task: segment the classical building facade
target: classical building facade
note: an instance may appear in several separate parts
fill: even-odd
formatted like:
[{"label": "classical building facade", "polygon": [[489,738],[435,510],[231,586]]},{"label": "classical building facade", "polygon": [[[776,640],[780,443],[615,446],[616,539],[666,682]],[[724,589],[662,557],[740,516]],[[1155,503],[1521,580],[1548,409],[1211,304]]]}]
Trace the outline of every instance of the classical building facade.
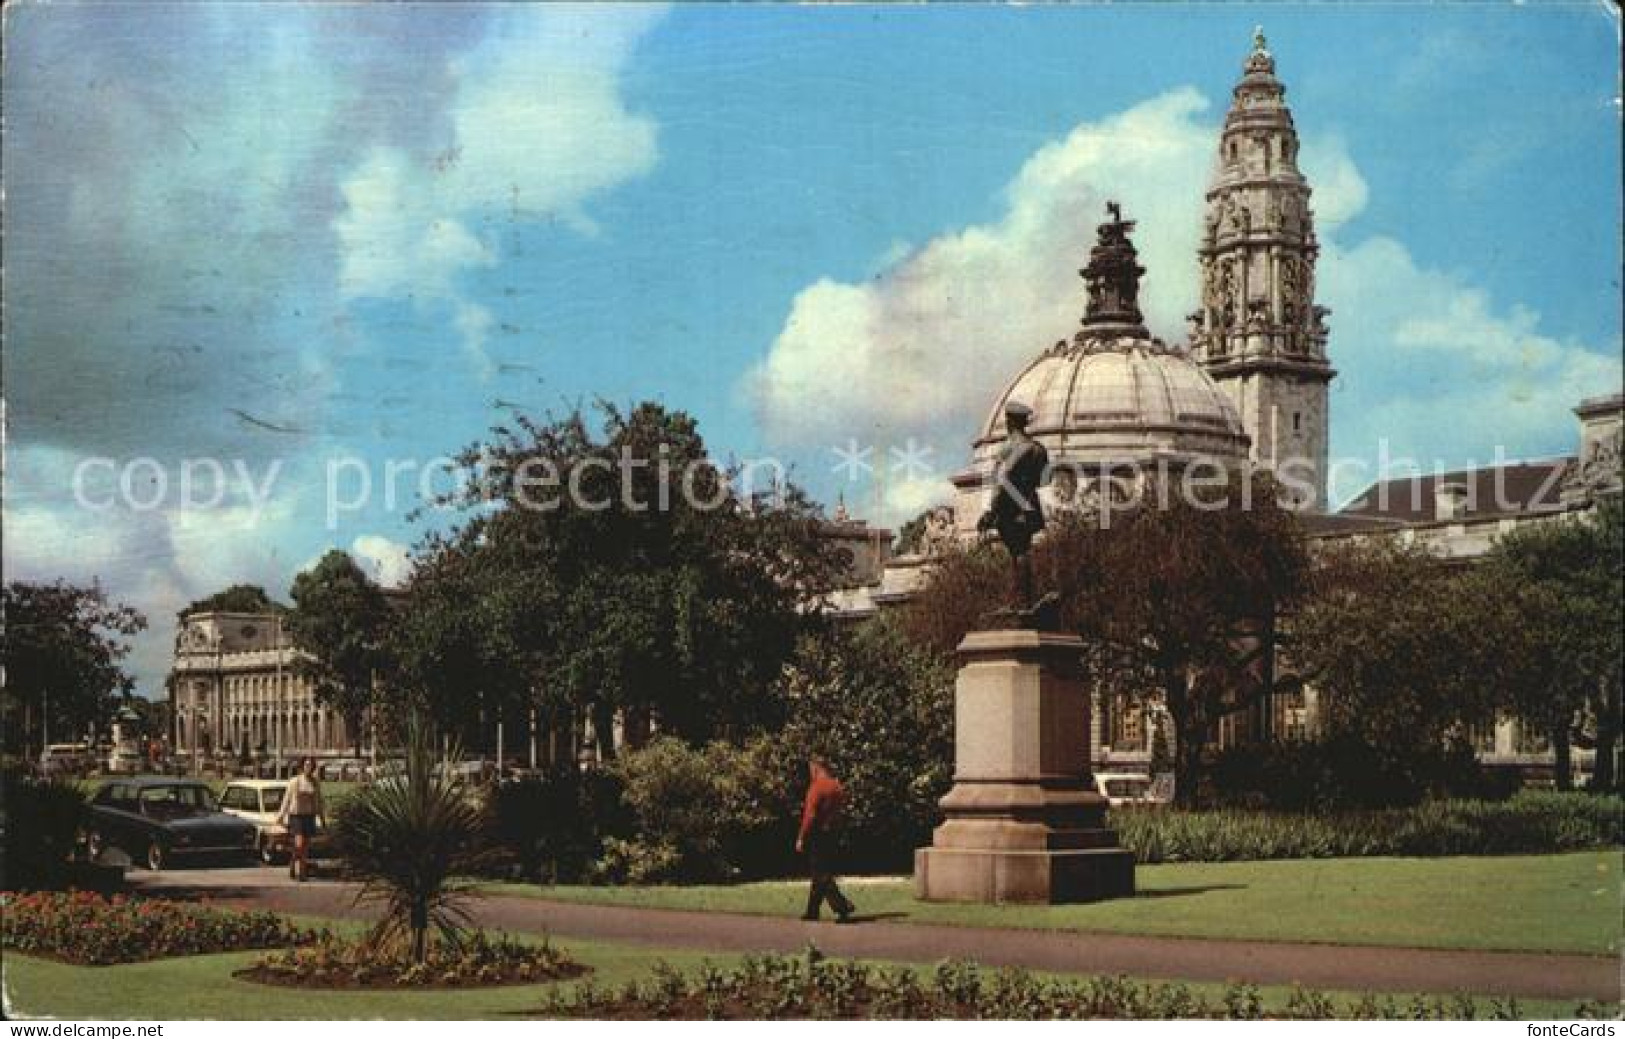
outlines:
[{"label": "classical building facade", "polygon": [[357,743],[340,714],[318,703],[308,682],[296,672],[297,651],[285,635],[278,614],[209,612],[188,615],[177,634],[173,669],[170,678],[175,748],[197,762],[212,758],[261,753],[279,758],[308,755],[327,757],[350,755]]},{"label": "classical building facade", "polygon": [[[953,503],[934,512],[922,543],[884,564],[875,578],[838,592],[830,604],[836,616],[853,623],[910,598],[928,578],[934,554],[947,544],[975,539],[1002,441],[1004,405],[1014,399],[1034,410],[1028,431],[1050,452],[1055,475],[1043,494],[1047,511],[1096,507],[1125,480],[1143,479],[1150,467],[1175,470],[1199,463],[1221,467],[1250,463],[1276,473],[1314,544],[1384,536],[1427,545],[1447,559],[1470,562],[1512,529],[1585,512],[1600,495],[1620,493],[1622,398],[1618,393],[1581,402],[1578,452],[1574,456],[1379,481],[1334,512],[1327,512],[1330,359],[1328,309],[1315,302],[1316,241],[1311,186],[1297,166],[1299,141],[1274,60],[1260,31],[1254,38],[1222,129],[1197,254],[1201,300],[1189,317],[1188,344],[1165,345],[1144,328],[1135,297],[1141,270],[1125,222],[1114,206],[1083,271],[1089,297],[1081,330],[1042,351],[998,392],[972,443],[970,465],[951,478]],[[1092,755],[1096,767],[1145,767],[1160,726],[1159,709],[1108,694],[1096,694]],[[1317,723],[1316,693],[1307,687],[1222,719],[1216,737],[1220,745],[1309,734]],[[1537,767],[1550,759],[1543,740],[1507,720],[1479,734],[1480,751],[1491,762]],[[1576,752],[1576,766],[1587,767],[1586,752]]]}]

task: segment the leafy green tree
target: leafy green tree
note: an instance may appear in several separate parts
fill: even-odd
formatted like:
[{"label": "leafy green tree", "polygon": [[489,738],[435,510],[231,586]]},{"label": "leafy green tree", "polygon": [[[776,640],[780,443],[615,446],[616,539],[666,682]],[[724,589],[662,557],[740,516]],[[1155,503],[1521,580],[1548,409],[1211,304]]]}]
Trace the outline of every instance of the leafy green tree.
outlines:
[{"label": "leafy green tree", "polygon": [[0,717],[2,721],[7,752],[20,755],[50,739],[73,741],[104,725],[135,684],[122,665],[129,652],[128,639],[146,628],[146,620],[136,609],[111,601],[99,586],[76,586],[59,581],[51,584],[13,582],[0,589],[0,612],[4,625],[4,638],[0,642],[0,664],[4,673],[4,689],[0,693]]},{"label": "leafy green tree", "polygon": [[1621,501],[1616,495],[1603,501],[1591,516],[1572,516],[1516,529],[1501,539],[1491,550],[1475,580],[1493,650],[1485,655],[1484,674],[1496,684],[1505,708],[1549,738],[1554,751],[1556,782],[1560,790],[1572,787],[1572,748],[1578,740],[1595,748],[1594,786],[1604,790],[1615,787],[1614,761],[1621,725],[1621,621],[1625,606],[1625,565],[1622,561]]},{"label": "leafy green tree", "polygon": [[941,820],[938,802],[951,786],[954,757],[954,668],[949,661],[910,640],[898,621],[882,616],[854,630],[807,637],[785,673],[780,690],[787,717],[781,737],[795,790],[804,789],[806,758],[813,753],[824,758],[849,792],[841,835],[858,865],[891,869],[909,862],[914,848],[929,841],[932,828]]},{"label": "leafy green tree", "polygon": [[[463,453],[468,489],[452,500],[471,509],[469,521],[425,552],[428,581],[445,579],[448,597],[461,581],[484,634],[458,628],[448,617],[418,625],[416,659],[432,658],[438,631],[483,682],[516,675],[522,682],[498,690],[504,704],[528,695],[543,708],[590,716],[604,757],[615,754],[610,735],[618,711],[636,741],[646,719],[690,741],[742,734],[772,723],[766,691],[815,615],[803,608],[806,599],[830,588],[845,562],[845,551],[821,534],[819,510],[793,485],[752,494],[735,485],[747,472],[723,469],[711,460],[692,417],[645,403],[628,412],[603,404],[603,430],[595,435],[580,412],[545,424],[524,418]],[[414,683],[428,684],[429,669],[414,666]]]},{"label": "leafy green tree", "polygon": [[[1088,670],[1097,684],[1123,695],[1160,698],[1174,727],[1176,796],[1185,808],[1196,805],[1201,758],[1224,716],[1250,709],[1279,688],[1274,666],[1281,639],[1277,619],[1297,606],[1309,588],[1310,566],[1305,541],[1294,515],[1278,506],[1268,477],[1236,475],[1223,483],[1197,481],[1162,494],[1153,482],[1139,507],[1115,511],[1107,523],[1068,516],[1054,521],[1034,548],[1032,564],[1039,589],[1056,594],[1062,625],[1084,637]],[[908,616],[908,630],[941,654],[983,621],[990,607],[1012,603],[1014,594],[1008,558],[997,548],[982,547],[953,556],[936,572]]]},{"label": "leafy green tree", "polygon": [[1459,567],[1451,567],[1429,550],[1383,538],[1323,549],[1317,557],[1316,590],[1293,620],[1293,663],[1320,694],[1322,725],[1333,735],[1352,736],[1390,760],[1436,757],[1441,746],[1492,720],[1496,696],[1484,668],[1497,652],[1493,632],[1487,627],[1482,585]]},{"label": "leafy green tree", "polygon": [[193,602],[179,612],[178,617],[182,621],[194,614],[216,612],[239,613],[273,613],[286,611],[287,607],[271,598],[262,586],[236,583],[222,591]]},{"label": "leafy green tree", "polygon": [[294,647],[303,652],[296,666],[311,683],[316,700],[339,712],[354,740],[355,752],[359,755],[364,718],[372,702],[376,676],[384,663],[384,635],[390,609],[382,592],[346,552],[331,550],[313,567],[296,576],[292,588],[293,609],[288,613],[284,627]]}]

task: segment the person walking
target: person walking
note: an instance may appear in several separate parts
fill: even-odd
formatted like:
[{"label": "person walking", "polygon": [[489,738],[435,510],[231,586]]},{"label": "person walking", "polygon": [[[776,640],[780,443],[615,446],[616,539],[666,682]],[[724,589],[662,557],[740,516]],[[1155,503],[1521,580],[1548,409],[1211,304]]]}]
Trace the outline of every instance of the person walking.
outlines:
[{"label": "person walking", "polygon": [[277,817],[278,824],[285,827],[294,841],[289,866],[290,877],[299,881],[307,881],[309,872],[309,847],[319,822],[325,824],[325,813],[320,783],[314,758],[307,757],[302,760],[300,773],[293,777],[286,788]]},{"label": "person walking", "polygon": [[809,780],[795,851],[806,854],[811,884],[803,920],[814,921],[819,919],[822,904],[827,900],[836,913],[838,923],[849,923],[856,908],[839,889],[832,866],[833,836],[845,798],[844,786],[832,775],[823,759],[815,757],[808,760]]}]

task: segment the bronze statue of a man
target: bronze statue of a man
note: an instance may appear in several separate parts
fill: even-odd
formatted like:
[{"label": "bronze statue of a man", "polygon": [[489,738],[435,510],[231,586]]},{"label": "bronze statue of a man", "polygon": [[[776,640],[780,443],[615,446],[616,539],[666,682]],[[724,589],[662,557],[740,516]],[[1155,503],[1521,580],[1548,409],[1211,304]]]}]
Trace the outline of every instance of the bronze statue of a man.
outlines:
[{"label": "bronze statue of a man", "polygon": [[995,530],[1014,560],[1018,587],[1024,605],[1031,604],[1033,596],[1031,567],[1027,555],[1034,539],[1043,528],[1045,521],[1038,489],[1046,478],[1049,464],[1047,450],[1026,432],[1033,410],[1020,402],[1008,401],[1005,410],[1007,436],[996,466],[994,494],[989,509],[979,520],[978,530]]}]

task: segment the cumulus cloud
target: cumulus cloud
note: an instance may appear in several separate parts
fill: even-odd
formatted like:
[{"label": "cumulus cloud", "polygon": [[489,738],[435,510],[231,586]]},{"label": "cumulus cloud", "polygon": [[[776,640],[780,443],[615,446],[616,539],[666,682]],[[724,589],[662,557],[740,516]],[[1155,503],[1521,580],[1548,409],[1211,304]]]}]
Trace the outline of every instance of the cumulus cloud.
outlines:
[{"label": "cumulus cloud", "polygon": [[1188,88],[1154,99],[1103,121],[1084,124],[1031,156],[1005,190],[1006,213],[994,224],[972,226],[940,236],[891,263],[873,280],[855,283],[824,279],[800,291],[766,359],[747,377],[745,389],[770,440],[782,444],[829,446],[853,436],[874,441],[920,436],[956,453],[1002,383],[1028,358],[1075,330],[1085,302],[1079,275],[1107,199],[1116,198],[1139,223],[1136,241],[1149,272],[1141,302],[1155,332],[1175,336],[1194,293],[1193,253],[1200,227],[1201,192],[1211,145],[1211,131],[1196,120],[1208,102]]},{"label": "cumulus cloud", "polygon": [[350,553],[366,573],[385,588],[394,588],[403,586],[412,574],[413,564],[408,546],[379,535],[360,535],[353,541]]},{"label": "cumulus cloud", "polygon": [[508,8],[493,18],[480,45],[449,62],[450,97],[447,140],[426,140],[416,152],[385,144],[374,147],[340,185],[346,205],[332,223],[340,244],[341,286],[344,297],[451,302],[464,347],[482,379],[493,371],[483,346],[491,314],[462,298],[457,281],[468,270],[497,262],[493,243],[469,230],[479,217],[501,212],[511,219],[558,220],[586,233],[595,230],[584,204],[590,197],[648,172],[658,159],[657,130],[652,118],[628,110],[620,94],[619,73],[637,41],[661,12],[657,8],[583,9],[545,6]]},{"label": "cumulus cloud", "polygon": [[[966,459],[969,439],[1004,383],[1042,349],[1073,332],[1084,305],[1077,275],[1109,197],[1140,223],[1134,238],[1147,269],[1140,300],[1153,334],[1182,342],[1183,317],[1197,298],[1195,256],[1203,194],[1218,132],[1201,94],[1182,88],[1076,129],[1030,156],[1005,189],[1005,211],[996,221],[945,232],[916,249],[893,251],[876,277],[861,281],[819,280],[798,292],[772,348],[741,384],[770,442],[781,449],[824,451],[837,444],[899,442],[912,435],[933,444],[949,468]],[[1561,341],[1540,331],[1538,315],[1518,304],[1499,304],[1461,275],[1430,269],[1394,239],[1351,234],[1370,192],[1341,136],[1309,134],[1301,152],[1324,251],[1318,264],[1320,300],[1332,307],[1330,351],[1340,373],[1332,397],[1333,452],[1374,460],[1382,437],[1392,452],[1448,465],[1532,451],[1572,449],[1575,436],[1570,407],[1582,397],[1619,389],[1618,345]],[[933,494],[913,483],[848,494],[855,500],[873,499],[880,521],[897,522],[952,493],[944,477]],[[1334,499],[1359,487],[1333,487]]]},{"label": "cumulus cloud", "polygon": [[3,560],[6,579],[47,582],[63,579],[80,584],[100,583],[115,598],[137,607],[146,615],[150,627],[133,641],[129,666],[144,694],[159,695],[169,666],[175,614],[191,602],[236,583],[261,584],[274,596],[285,595],[292,570],[287,552],[305,536],[317,484],[280,469],[271,479],[265,470],[252,473],[254,492],[235,484],[216,502],[213,489],[199,482],[192,506],[182,499],[172,478],[167,494],[160,498],[151,484],[157,470],[141,467],[138,479],[126,480],[97,471],[84,480],[82,493],[75,493],[70,477],[82,459],[73,452],[47,445],[9,448]]},{"label": "cumulus cloud", "polygon": [[1501,305],[1462,276],[1420,265],[1403,243],[1379,235],[1346,247],[1330,242],[1320,262],[1320,297],[1333,308],[1331,352],[1341,374],[1333,386],[1332,450],[1335,457],[1368,461],[1372,466],[1351,465],[1331,494],[1333,501],[1347,500],[1378,474],[1373,467],[1379,456],[1406,461],[1423,471],[1575,450],[1578,435],[1571,409],[1581,398],[1619,391],[1623,377],[1617,342],[1609,353],[1541,332],[1539,315],[1522,304]]},{"label": "cumulus cloud", "polygon": [[[147,612],[155,626],[138,640],[134,665],[144,688],[156,689],[167,666],[172,614],[187,602],[239,580],[285,592],[293,566],[329,536],[309,521],[322,513],[319,451],[359,429],[387,429],[403,409],[375,392],[380,376],[370,337],[366,301],[408,302],[418,327],[443,327],[461,339],[466,365],[452,376],[489,377],[494,367],[486,349],[496,315],[463,292],[462,278],[498,260],[495,221],[553,222],[588,231],[592,197],[653,167],[658,153],[655,121],[628,110],[620,92],[625,61],[662,11],[653,5],[607,10],[537,5],[334,6],[330,5],[36,6],[7,12],[5,85],[7,483],[4,551],[8,578],[92,580]],[[263,469],[281,459],[286,486],[258,517],[237,499],[198,509],[89,512],[71,500],[69,475],[85,456],[150,457],[173,474],[181,459],[202,455]],[[390,369],[420,373],[428,363],[409,334],[391,339]],[[400,557],[369,541],[379,572],[400,573]]]}]

